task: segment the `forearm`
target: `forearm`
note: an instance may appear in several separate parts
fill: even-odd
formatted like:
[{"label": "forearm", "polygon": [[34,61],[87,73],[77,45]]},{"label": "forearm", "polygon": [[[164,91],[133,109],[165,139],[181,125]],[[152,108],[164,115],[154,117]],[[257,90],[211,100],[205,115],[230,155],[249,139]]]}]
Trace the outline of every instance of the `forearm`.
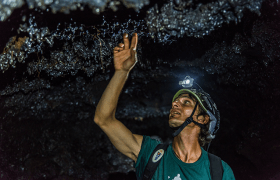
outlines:
[{"label": "forearm", "polygon": [[97,123],[103,123],[108,119],[112,119],[115,115],[115,109],[116,111],[119,96],[125,83],[129,73],[124,71],[116,71],[105,90],[96,108],[94,120]]}]

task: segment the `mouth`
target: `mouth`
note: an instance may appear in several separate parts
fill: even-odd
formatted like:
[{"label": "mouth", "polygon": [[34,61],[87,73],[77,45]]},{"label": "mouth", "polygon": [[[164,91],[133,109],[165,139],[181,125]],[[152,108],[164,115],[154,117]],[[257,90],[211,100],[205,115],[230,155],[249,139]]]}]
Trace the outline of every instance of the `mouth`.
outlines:
[{"label": "mouth", "polygon": [[172,117],[177,116],[182,114],[178,111],[176,110],[172,110],[172,108],[170,112],[170,117]]}]

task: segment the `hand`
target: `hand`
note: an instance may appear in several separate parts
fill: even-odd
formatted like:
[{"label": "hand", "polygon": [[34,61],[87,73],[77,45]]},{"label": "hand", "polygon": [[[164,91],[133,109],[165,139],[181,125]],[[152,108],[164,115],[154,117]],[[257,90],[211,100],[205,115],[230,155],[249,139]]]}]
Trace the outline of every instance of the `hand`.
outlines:
[{"label": "hand", "polygon": [[136,51],[138,40],[138,38],[137,33],[134,33],[130,44],[128,37],[128,34],[124,33],[123,38],[124,43],[120,43],[117,47],[114,48],[114,66],[116,71],[118,71],[119,70],[128,72],[133,68],[137,61],[137,55]]}]

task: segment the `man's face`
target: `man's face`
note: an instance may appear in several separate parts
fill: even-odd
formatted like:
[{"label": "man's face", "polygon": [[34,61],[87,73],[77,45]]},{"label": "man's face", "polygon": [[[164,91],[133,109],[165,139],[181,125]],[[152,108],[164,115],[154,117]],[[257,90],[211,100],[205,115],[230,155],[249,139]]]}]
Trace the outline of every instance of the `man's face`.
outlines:
[{"label": "man's face", "polygon": [[[174,102],[172,104],[172,109],[170,110],[169,119],[169,126],[173,127],[177,127],[183,124],[186,119],[191,115],[195,106],[196,102],[190,98],[189,94],[182,94],[177,98],[176,98]],[[198,113],[198,109],[197,107],[195,114],[194,112],[193,118],[196,122],[197,121],[197,117],[196,116]],[[191,124],[193,124],[192,122]]]}]

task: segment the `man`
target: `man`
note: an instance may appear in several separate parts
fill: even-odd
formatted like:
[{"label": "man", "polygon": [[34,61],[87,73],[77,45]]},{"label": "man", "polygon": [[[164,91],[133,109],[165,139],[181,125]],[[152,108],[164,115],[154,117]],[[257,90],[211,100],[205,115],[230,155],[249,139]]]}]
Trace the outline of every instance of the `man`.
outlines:
[{"label": "man", "polygon": [[[176,180],[193,179],[202,180],[211,179],[208,156],[206,151],[201,148],[201,144],[206,143],[200,137],[202,127],[209,125],[209,116],[202,111],[203,104],[198,100],[196,95],[190,91],[180,91],[174,96],[169,117],[169,126],[175,129],[183,124],[186,124],[174,138],[172,144],[170,144],[163,156],[152,179]],[[140,135],[134,134],[119,121],[115,117],[118,99],[129,73],[137,61],[136,51],[138,38],[136,33],[132,36],[131,45],[126,33],[123,38],[124,43],[120,43],[114,50],[114,61],[115,73],[104,92],[96,109],[94,120],[107,135],[115,147],[122,153],[135,161],[136,175],[138,179],[142,179],[144,170],[153,151],[160,142],[149,137]],[[223,180],[231,180],[235,179],[231,168],[222,160],[223,172]],[[190,117],[194,120],[187,123],[183,123]]]}]

